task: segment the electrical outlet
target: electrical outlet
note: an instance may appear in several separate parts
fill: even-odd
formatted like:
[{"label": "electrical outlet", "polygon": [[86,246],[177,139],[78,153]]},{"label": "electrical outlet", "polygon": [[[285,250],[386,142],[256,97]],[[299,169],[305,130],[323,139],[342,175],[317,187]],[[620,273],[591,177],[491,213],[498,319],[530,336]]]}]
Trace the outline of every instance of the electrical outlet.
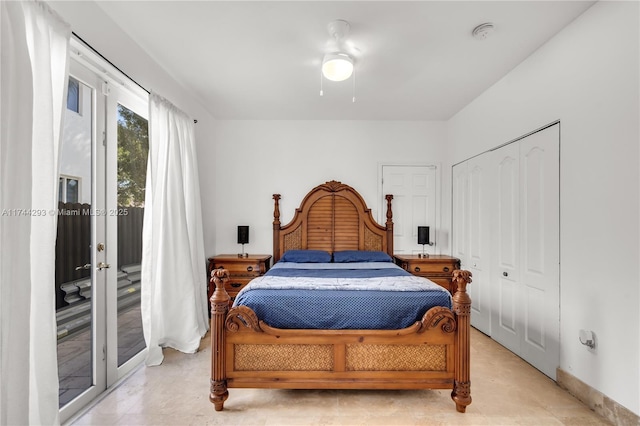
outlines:
[{"label": "electrical outlet", "polygon": [[579,335],[579,339],[582,344],[590,348],[590,349],[594,349],[595,347],[595,337],[592,331],[588,330],[580,330]]}]

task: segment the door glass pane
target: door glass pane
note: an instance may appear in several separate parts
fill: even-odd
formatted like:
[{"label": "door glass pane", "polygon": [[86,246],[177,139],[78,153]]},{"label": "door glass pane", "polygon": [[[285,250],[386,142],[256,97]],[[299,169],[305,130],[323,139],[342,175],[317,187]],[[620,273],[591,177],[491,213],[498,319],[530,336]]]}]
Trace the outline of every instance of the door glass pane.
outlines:
[{"label": "door glass pane", "polygon": [[[92,89],[76,81],[80,85],[74,89],[80,96],[83,114],[70,110],[65,110],[64,125],[60,157],[60,174],[76,176],[80,179],[59,178],[59,188],[60,192],[57,229],[55,274],[58,366],[59,374],[59,404],[61,408],[94,384],[92,354],[92,273],[93,269],[91,265],[92,223],[95,217],[91,214],[92,186]],[[84,183],[80,189],[79,179]]]},{"label": "door glass pane", "polygon": [[77,203],[78,201],[78,188],[79,184],[77,179],[67,179],[66,192],[66,201],[69,202],[73,202]]},{"label": "door glass pane", "polygon": [[145,348],[140,309],[140,266],[142,255],[142,230],[144,211],[147,160],[148,156],[148,121],[122,105],[118,105],[118,161],[117,170],[118,230],[118,349],[118,367]]}]

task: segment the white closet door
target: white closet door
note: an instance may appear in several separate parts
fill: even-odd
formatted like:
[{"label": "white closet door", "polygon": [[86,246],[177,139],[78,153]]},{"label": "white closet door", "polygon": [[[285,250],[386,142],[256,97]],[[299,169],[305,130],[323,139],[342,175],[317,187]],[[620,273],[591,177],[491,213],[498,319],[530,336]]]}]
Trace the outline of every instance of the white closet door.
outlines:
[{"label": "white closet door", "polygon": [[469,199],[468,204],[470,213],[468,226],[469,242],[467,269],[471,271],[473,275],[472,285],[468,287],[471,293],[472,303],[472,325],[479,330],[488,335],[492,335],[491,326],[491,289],[489,277],[490,265],[490,223],[492,200],[492,191],[490,185],[490,158],[487,154],[470,160],[468,165],[469,187]]},{"label": "white closet door", "polygon": [[519,293],[519,250],[520,246],[519,223],[520,216],[519,159],[519,143],[514,143],[492,152],[495,175],[495,183],[496,199],[494,204],[492,250],[494,268],[492,268],[492,281],[494,288],[492,300],[492,338],[519,355],[522,324],[519,319],[520,308]]},{"label": "white closet door", "polygon": [[521,312],[523,328],[521,356],[548,376],[555,378],[559,360],[559,126],[555,125],[532,135],[520,141],[521,175],[520,181],[521,209],[520,233],[523,242],[520,253],[522,306]]},{"label": "white closet door", "polygon": [[485,334],[491,335],[491,289],[489,273],[490,263],[489,259],[490,251],[490,221],[491,194],[489,170],[490,155],[486,154],[454,166],[452,179],[453,189],[453,255],[461,260],[461,267],[472,272],[473,276],[473,283],[467,288],[472,300],[471,317],[471,325]]},{"label": "white closet door", "polygon": [[548,376],[555,379],[559,358],[559,125],[554,125],[493,152],[493,162],[496,166],[495,185],[497,198],[493,217],[492,268],[492,338],[511,350]]},{"label": "white closet door", "polygon": [[[468,161],[454,165],[452,172],[452,186],[453,190],[452,199],[452,227],[453,231],[452,236],[452,255],[460,259],[462,268],[466,269],[468,263],[469,235],[468,229],[470,210],[468,207],[469,191]],[[470,285],[467,290],[471,292]],[[473,295],[470,294],[473,299]]]}]

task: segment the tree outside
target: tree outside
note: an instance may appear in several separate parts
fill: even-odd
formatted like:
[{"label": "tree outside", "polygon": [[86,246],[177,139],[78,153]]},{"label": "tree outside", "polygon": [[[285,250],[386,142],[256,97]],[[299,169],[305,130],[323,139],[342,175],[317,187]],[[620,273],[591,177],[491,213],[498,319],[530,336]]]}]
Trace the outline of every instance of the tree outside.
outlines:
[{"label": "tree outside", "polygon": [[144,207],[147,164],[149,147],[148,138],[148,121],[122,105],[118,105],[118,168],[117,172],[118,186],[118,206],[125,207]]}]

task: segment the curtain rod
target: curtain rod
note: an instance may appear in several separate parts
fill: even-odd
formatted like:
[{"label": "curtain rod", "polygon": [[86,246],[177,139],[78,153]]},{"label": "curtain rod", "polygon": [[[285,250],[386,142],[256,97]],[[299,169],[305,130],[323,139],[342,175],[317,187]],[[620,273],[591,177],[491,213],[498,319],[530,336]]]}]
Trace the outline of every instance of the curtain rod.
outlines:
[{"label": "curtain rod", "polygon": [[[123,75],[147,93],[150,94],[150,91],[143,86],[123,71],[104,56],[77,34],[74,32],[72,32],[73,36],[74,36],[81,42],[90,49],[101,58],[108,63],[117,70]],[[192,122],[197,123],[198,122],[196,118]]]}]

